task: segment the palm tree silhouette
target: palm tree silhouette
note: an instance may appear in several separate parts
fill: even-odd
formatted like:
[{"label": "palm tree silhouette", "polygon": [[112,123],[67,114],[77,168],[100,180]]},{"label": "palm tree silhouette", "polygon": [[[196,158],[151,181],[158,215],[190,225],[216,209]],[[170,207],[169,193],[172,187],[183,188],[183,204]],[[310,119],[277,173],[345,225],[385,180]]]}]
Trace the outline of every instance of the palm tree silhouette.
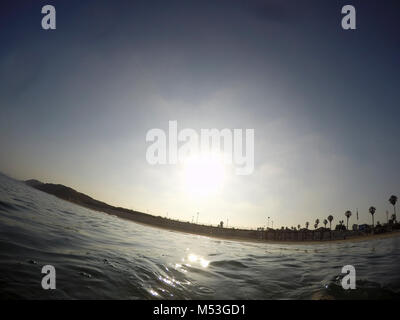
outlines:
[{"label": "palm tree silhouette", "polygon": [[369,208],[369,212],[371,213],[372,217],[372,226],[374,229],[374,215],[376,211],[376,208],[372,206]]},{"label": "palm tree silhouette", "polygon": [[394,216],[395,216],[394,220],[398,220],[396,218],[396,207],[395,207],[397,200],[397,196],[393,195],[389,198],[389,202],[393,205],[394,211]]},{"label": "palm tree silhouette", "polygon": [[299,223],[297,227],[298,227],[298,229],[299,231],[301,227]]},{"label": "palm tree silhouette", "polygon": [[324,219],[323,223],[326,229],[327,222],[328,223],[327,219]]},{"label": "palm tree silhouette", "polygon": [[345,215],[347,219],[347,229],[348,231],[348,226],[349,218],[350,218],[352,214],[350,210],[347,210],[345,213]]},{"label": "palm tree silhouette", "polygon": [[331,224],[333,220],[334,219],[332,215],[329,215],[328,218],[327,218],[330,224],[330,230],[331,228]]},{"label": "palm tree silhouette", "polygon": [[309,224],[309,222],[306,222],[305,225],[307,230],[308,230]]},{"label": "palm tree silhouette", "polygon": [[319,219],[316,219],[315,224],[315,229],[317,229],[320,222]]}]

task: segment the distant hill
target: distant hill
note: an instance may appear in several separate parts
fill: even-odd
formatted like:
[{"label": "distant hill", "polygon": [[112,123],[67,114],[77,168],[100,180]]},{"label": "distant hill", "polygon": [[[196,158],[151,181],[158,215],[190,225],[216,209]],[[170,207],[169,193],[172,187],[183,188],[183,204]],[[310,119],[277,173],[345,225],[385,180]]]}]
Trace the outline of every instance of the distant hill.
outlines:
[{"label": "distant hill", "polygon": [[118,209],[103,202],[94,199],[89,196],[79,192],[69,187],[60,184],[56,184],[44,183],[37,180],[32,179],[25,181],[26,184],[34,188],[53,195],[64,200],[92,209],[100,211]]},{"label": "distant hill", "polygon": [[247,239],[258,239],[260,234],[259,232],[252,230],[237,229],[231,228],[230,229],[213,226],[201,225],[188,222],[170,219],[164,217],[152,215],[119,207],[115,207],[92,198],[69,187],[59,184],[44,183],[33,179],[25,181],[25,184],[36,189],[55,196],[59,198],[93,210],[107,213],[125,219],[144,224],[166,229],[203,235],[208,235],[220,237]]},{"label": "distant hill", "polygon": [[33,179],[25,181],[26,184],[30,186],[35,188],[36,186],[43,185],[44,183],[40,181]]}]

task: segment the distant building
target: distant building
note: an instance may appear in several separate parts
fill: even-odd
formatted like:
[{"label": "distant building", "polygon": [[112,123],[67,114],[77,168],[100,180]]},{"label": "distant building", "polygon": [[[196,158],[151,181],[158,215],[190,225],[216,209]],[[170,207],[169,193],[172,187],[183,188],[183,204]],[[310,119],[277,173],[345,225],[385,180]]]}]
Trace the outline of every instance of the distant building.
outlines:
[{"label": "distant building", "polygon": [[338,224],[337,226],[336,224],[335,230],[340,231],[341,230],[345,231],[346,229],[346,227],[342,224]]},{"label": "distant building", "polygon": [[363,224],[358,226],[358,230],[366,232],[370,231],[371,227],[370,226],[366,224]]}]

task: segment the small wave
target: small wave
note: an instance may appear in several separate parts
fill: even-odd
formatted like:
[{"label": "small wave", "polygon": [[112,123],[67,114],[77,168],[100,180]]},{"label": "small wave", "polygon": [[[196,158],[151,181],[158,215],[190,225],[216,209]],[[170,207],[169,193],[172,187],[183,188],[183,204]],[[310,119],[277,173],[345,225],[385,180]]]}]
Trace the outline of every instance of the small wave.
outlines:
[{"label": "small wave", "polygon": [[7,202],[1,201],[0,202],[0,208],[2,208],[8,210],[15,210],[16,208],[11,204]]},{"label": "small wave", "polygon": [[210,266],[222,268],[231,269],[246,269],[250,267],[245,264],[240,262],[241,261],[233,260],[222,260],[218,261],[214,261],[210,263]]},{"label": "small wave", "polygon": [[364,279],[360,279],[356,281],[356,289],[350,289],[346,290],[342,288],[341,282],[343,278],[343,275],[339,275],[330,281],[329,283],[325,284],[323,289],[314,293],[312,299],[323,300],[373,300],[400,299],[400,293],[398,290],[396,291],[388,287],[384,286],[379,283],[372,281]]}]

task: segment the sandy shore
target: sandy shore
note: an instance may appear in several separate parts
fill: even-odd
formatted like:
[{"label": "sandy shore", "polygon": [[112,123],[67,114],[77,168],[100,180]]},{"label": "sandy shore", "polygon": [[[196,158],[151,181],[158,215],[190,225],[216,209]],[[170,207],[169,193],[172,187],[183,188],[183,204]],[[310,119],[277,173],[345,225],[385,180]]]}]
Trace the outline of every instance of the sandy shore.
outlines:
[{"label": "sandy shore", "polygon": [[[393,232],[381,234],[352,237],[347,239],[336,240],[314,241],[272,241],[252,239],[246,239],[231,237],[216,237],[209,235],[198,235],[201,236],[208,237],[210,238],[224,240],[243,242],[257,243],[264,244],[274,244],[297,245],[324,245],[340,243],[346,243],[367,241],[371,241],[390,238],[399,237],[400,235],[400,231],[393,231]],[[180,231],[171,230],[169,231],[176,232]]]},{"label": "sandy shore", "polygon": [[[315,241],[281,241],[261,240],[248,238],[244,238],[221,236],[216,236],[203,234],[199,234],[195,233],[172,229],[162,227],[155,225],[143,223],[138,222],[129,217],[129,215],[117,214],[110,214],[120,218],[124,220],[128,220],[135,223],[145,226],[172,232],[195,235],[215,239],[232,241],[265,244],[275,244],[298,245],[323,245],[339,243],[359,242],[364,241],[370,241],[391,238],[400,236],[400,230],[386,233],[371,235],[360,236],[350,237],[346,239],[335,240]],[[105,213],[107,212],[101,211],[99,211]]]},{"label": "sandy shore", "polygon": [[300,245],[322,245],[338,243],[360,242],[365,241],[370,241],[390,238],[399,237],[400,235],[400,231],[393,231],[393,232],[381,234],[373,235],[357,236],[348,238],[348,239],[335,240],[317,241],[257,241],[260,243],[281,244]]}]

